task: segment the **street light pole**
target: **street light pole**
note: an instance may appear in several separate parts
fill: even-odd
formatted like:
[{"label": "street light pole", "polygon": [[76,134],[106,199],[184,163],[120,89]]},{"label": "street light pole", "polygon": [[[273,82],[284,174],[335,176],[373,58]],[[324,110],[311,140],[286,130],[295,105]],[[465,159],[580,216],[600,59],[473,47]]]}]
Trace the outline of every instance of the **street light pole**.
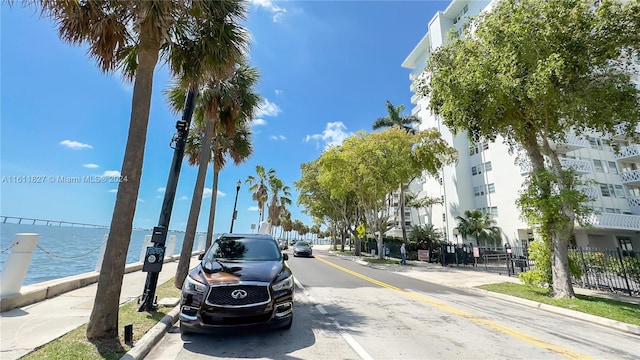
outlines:
[{"label": "street light pole", "polygon": [[241,182],[242,181],[238,180],[236,188],[236,193],[233,211],[232,218],[231,222],[230,233],[233,233],[234,222],[237,217],[237,209],[236,211],[237,206],[238,194],[241,186]]}]

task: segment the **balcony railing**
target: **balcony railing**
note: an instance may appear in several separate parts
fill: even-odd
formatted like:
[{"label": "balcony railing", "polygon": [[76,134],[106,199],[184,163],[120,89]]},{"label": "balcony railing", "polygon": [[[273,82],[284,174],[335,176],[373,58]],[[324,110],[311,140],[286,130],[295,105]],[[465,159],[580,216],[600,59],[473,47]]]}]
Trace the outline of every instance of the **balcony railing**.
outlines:
[{"label": "balcony railing", "polygon": [[566,137],[566,142],[562,143],[552,143],[552,145],[558,153],[564,153],[584,148],[588,148],[589,144],[587,140],[572,134],[568,134]]},{"label": "balcony railing", "polygon": [[640,170],[632,170],[630,171],[624,171],[620,173],[620,177],[622,182],[627,184],[634,183],[640,183]]},{"label": "balcony railing", "polygon": [[597,200],[599,198],[600,194],[600,193],[599,189],[595,187],[590,186],[588,187],[583,187],[583,188],[579,190],[584,194],[588,196],[593,200]]},{"label": "balcony railing", "polygon": [[417,104],[418,101],[421,97],[422,96],[418,94],[414,94],[411,98],[411,100],[410,100],[412,104]]},{"label": "balcony railing", "polygon": [[[625,139],[626,137],[626,131],[628,127],[628,124],[623,123],[614,126],[615,131],[614,138],[621,139]],[[637,125],[635,131],[636,133],[640,132],[640,125]]]},{"label": "balcony railing", "polygon": [[640,145],[632,145],[630,146],[622,147],[619,152],[615,154],[615,158],[618,160],[640,161]]},{"label": "balcony railing", "polygon": [[[566,170],[570,168],[576,171],[576,173],[581,175],[586,174],[594,172],[593,171],[592,163],[590,161],[577,159],[567,158],[559,158],[562,168]],[[531,172],[532,168],[531,164],[527,163],[520,166],[522,176],[527,175]],[[545,159],[545,166],[548,167],[551,165]]]},{"label": "balcony railing", "polygon": [[411,114],[413,116],[417,116],[417,115],[421,109],[421,107],[419,103],[418,105],[417,105],[412,109]]},{"label": "balcony railing", "polygon": [[604,214],[592,214],[579,220],[581,226],[589,225],[598,228],[607,228],[618,229],[633,230],[635,231],[640,230],[640,215],[612,214],[606,213]]}]

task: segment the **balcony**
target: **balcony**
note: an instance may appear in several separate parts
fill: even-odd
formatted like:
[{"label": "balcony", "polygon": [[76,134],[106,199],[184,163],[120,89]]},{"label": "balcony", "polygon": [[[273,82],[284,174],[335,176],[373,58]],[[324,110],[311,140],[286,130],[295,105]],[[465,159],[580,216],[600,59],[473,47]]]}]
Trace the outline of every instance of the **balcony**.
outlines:
[{"label": "balcony", "polygon": [[416,116],[417,117],[420,110],[421,110],[421,106],[419,104],[417,105],[411,110],[411,114],[412,116]]},{"label": "balcony", "polygon": [[[562,168],[566,170],[572,168],[578,175],[582,175],[592,173],[593,171],[592,163],[588,160],[584,160],[568,158],[559,158]],[[521,171],[521,175],[526,176],[531,172],[532,168],[531,164],[523,164],[520,169]],[[545,167],[550,167],[549,161],[545,161]]]},{"label": "balcony", "polygon": [[600,192],[598,188],[591,186],[587,186],[589,187],[584,187],[579,191],[582,193],[586,195],[592,199],[592,201],[598,200],[600,196]]},{"label": "balcony", "polygon": [[559,153],[562,154],[584,148],[588,148],[589,144],[587,140],[577,136],[570,134],[566,136],[566,143],[557,143],[553,142],[550,144],[552,148]]},{"label": "balcony", "polygon": [[[613,139],[623,140],[627,139],[626,132],[628,125],[623,123],[624,124],[619,124],[614,126],[615,132],[614,136],[613,134]],[[640,132],[640,125],[638,125],[635,130],[636,134]]]},{"label": "balcony", "polygon": [[561,158],[559,159],[563,169],[568,169],[570,168],[577,172],[576,173],[581,175],[586,174],[592,173],[593,169],[591,161],[577,159],[565,158]]},{"label": "balcony", "polygon": [[631,196],[627,198],[627,201],[632,213],[640,215],[640,196]]},{"label": "balcony", "polygon": [[615,154],[616,161],[617,160],[621,160],[633,162],[640,162],[640,145],[632,145],[630,146],[622,147],[619,152]]},{"label": "balcony", "polygon": [[622,182],[627,185],[640,185],[640,170],[632,170],[628,171],[624,171],[620,173],[620,177]]},{"label": "balcony", "polygon": [[604,213],[606,214],[592,214],[579,220],[580,226],[591,226],[596,228],[607,229],[632,230],[636,231],[640,230],[640,216],[636,215],[616,214]]},{"label": "balcony", "polygon": [[411,103],[415,105],[416,104],[417,104],[419,100],[420,100],[422,96],[418,94],[414,94],[411,98]]}]

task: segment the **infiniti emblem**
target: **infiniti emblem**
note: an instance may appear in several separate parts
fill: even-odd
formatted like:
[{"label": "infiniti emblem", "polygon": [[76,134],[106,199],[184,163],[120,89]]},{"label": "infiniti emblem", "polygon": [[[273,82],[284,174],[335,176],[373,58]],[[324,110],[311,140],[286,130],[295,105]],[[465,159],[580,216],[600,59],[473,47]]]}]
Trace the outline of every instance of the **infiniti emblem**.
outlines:
[{"label": "infiniti emblem", "polygon": [[247,292],[245,290],[237,289],[238,290],[234,290],[231,294],[231,297],[235,299],[242,299],[246,297],[247,296]]}]

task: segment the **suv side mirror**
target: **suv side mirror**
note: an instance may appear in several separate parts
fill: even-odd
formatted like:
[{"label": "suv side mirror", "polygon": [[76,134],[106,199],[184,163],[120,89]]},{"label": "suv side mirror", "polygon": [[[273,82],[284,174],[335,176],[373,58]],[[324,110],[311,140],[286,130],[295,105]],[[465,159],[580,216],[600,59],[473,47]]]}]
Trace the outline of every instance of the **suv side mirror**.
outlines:
[{"label": "suv side mirror", "polygon": [[284,253],[281,255],[283,255],[283,259],[286,260],[288,260],[289,259],[288,254]]},{"label": "suv side mirror", "polygon": [[200,253],[202,254],[198,255],[198,260],[202,260],[204,256],[204,253]]}]

